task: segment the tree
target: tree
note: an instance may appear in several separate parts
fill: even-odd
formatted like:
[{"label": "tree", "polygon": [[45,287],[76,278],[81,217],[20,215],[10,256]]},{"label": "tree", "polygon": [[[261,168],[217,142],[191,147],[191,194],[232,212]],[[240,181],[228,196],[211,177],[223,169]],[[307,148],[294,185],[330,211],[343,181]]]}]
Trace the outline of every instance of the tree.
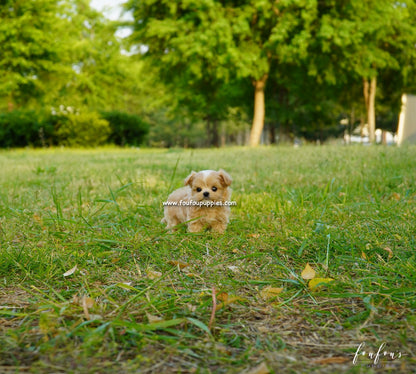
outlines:
[{"label": "tree", "polygon": [[91,8],[88,0],[67,0],[65,10],[65,17],[71,20],[64,34],[59,37],[66,46],[66,51],[61,57],[60,63],[67,67],[68,73],[57,84],[59,88],[54,97],[50,97],[49,102],[56,107],[62,104],[79,108],[84,107],[91,111],[115,110],[136,111],[140,106],[140,94],[137,87],[140,86],[140,76],[136,73],[140,70],[141,64],[122,53],[122,45],[115,35],[118,24],[105,18],[101,13]]},{"label": "tree", "polygon": [[49,91],[48,81],[54,76],[63,73],[63,67],[59,64],[62,48],[56,36],[61,34],[67,21],[59,16],[61,5],[57,0],[29,0],[25,1],[5,0],[0,3],[0,97],[6,97],[10,108],[15,105],[26,103],[32,99],[41,97]]},{"label": "tree", "polygon": [[137,44],[148,46],[144,55],[150,57],[153,63],[160,67],[164,81],[187,90],[182,92],[196,104],[204,94],[199,111],[206,111],[207,117],[212,118],[213,112],[216,117],[225,112],[227,102],[222,92],[229,79],[245,78],[253,82],[254,90],[254,111],[250,142],[254,146],[258,144],[264,123],[265,109],[264,93],[271,65],[295,61],[305,56],[310,36],[310,26],[315,18],[316,1],[300,0],[288,0],[276,2],[260,0],[233,1],[197,0],[174,2],[163,0],[130,0],[125,7],[133,13],[135,21],[132,40]]},{"label": "tree", "polygon": [[44,108],[57,107],[61,105],[79,108],[83,107],[90,111],[119,110],[136,113],[142,111],[143,92],[139,72],[143,64],[122,53],[122,43],[114,35],[118,24],[108,20],[100,13],[92,9],[87,0],[30,0],[26,1],[8,0],[0,3],[0,14],[2,21],[0,25],[0,102],[11,109],[22,106]]},{"label": "tree", "polygon": [[231,60],[230,51],[233,45],[232,35],[230,27],[225,20],[224,10],[219,2],[209,0],[180,2],[160,1],[140,1],[132,0],[125,5],[133,13],[135,20],[131,42],[137,45],[147,45],[147,50],[143,55],[149,66],[149,71],[157,69],[158,75],[169,91],[173,92],[173,106],[176,112],[185,115],[185,109],[189,117],[195,120],[202,119],[206,122],[211,144],[219,145],[218,126],[219,121],[223,119],[226,113],[227,99],[223,89],[230,78],[231,71],[230,66]]},{"label": "tree", "polygon": [[[345,72],[351,81],[358,77],[363,81],[363,94],[369,131],[370,142],[375,142],[376,117],[375,108],[377,81],[382,71],[393,70],[399,77],[405,73],[402,62],[404,56],[411,56],[415,58],[416,29],[414,17],[416,10],[414,1],[408,0],[399,2],[392,0],[372,0],[368,1],[348,0],[341,2],[328,0],[321,1],[318,9],[320,17],[320,28],[317,34],[317,40],[321,47],[321,52],[327,56],[331,62],[327,65],[326,74],[337,71],[341,74]],[[316,60],[321,59],[320,55],[316,55]],[[335,76],[329,77],[336,80]]]},{"label": "tree", "polygon": [[303,59],[307,56],[307,52],[311,37],[311,27],[316,18],[316,1],[291,0],[281,1],[269,1],[257,0],[255,1],[244,1],[242,6],[239,1],[234,4],[235,17],[229,18],[234,30],[234,34],[237,41],[236,48],[238,54],[237,63],[237,71],[239,75],[251,79],[254,87],[254,107],[253,122],[250,137],[250,145],[255,146],[259,144],[261,134],[263,130],[265,114],[265,88],[273,65],[280,66],[287,64],[292,64]]}]

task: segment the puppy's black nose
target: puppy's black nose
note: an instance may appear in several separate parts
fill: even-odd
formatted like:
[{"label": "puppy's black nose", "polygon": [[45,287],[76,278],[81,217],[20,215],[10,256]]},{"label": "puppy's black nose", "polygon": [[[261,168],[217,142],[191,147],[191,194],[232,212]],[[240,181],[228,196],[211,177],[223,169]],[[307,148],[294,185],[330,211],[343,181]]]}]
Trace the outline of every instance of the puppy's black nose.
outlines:
[{"label": "puppy's black nose", "polygon": [[208,197],[209,196],[209,192],[207,191],[206,190],[203,194],[204,197]]}]

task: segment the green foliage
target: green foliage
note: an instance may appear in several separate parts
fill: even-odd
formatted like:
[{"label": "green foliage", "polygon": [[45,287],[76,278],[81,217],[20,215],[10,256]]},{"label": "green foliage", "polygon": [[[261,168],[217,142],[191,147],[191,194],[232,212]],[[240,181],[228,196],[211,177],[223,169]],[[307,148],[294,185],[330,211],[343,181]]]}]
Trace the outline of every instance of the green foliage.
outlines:
[{"label": "green foliage", "polygon": [[32,0],[24,1],[10,0],[0,3],[0,97],[5,95],[11,100],[18,103],[24,103],[31,99],[44,95],[47,91],[46,82],[58,73],[62,73],[63,67],[59,64],[61,48],[60,44],[56,36],[61,34],[63,23],[67,22],[59,16],[59,2],[55,0]]},{"label": "green foliage", "polygon": [[94,147],[108,142],[117,145],[140,145],[144,140],[150,126],[138,116],[120,112],[107,112],[100,115],[94,112],[79,112],[70,107],[60,106],[57,113],[54,109],[52,112],[29,110],[17,110],[9,112],[0,113],[0,148],[23,147],[29,146],[40,147],[59,145],[74,147]]},{"label": "green foliage", "polygon": [[43,107],[58,106],[63,102],[74,107],[88,107],[88,111],[115,110],[120,108],[142,112],[141,93],[143,85],[139,73],[138,62],[123,54],[121,42],[115,35],[118,24],[105,18],[102,14],[91,8],[88,0],[33,0],[23,1],[11,0],[0,4],[0,109],[31,108],[38,109]]},{"label": "green foliage", "polygon": [[73,147],[93,147],[104,144],[107,140],[111,132],[109,122],[104,119],[101,119],[97,113],[91,112],[83,112],[79,113],[69,113],[65,115],[59,115],[55,117],[56,135],[58,140],[58,144]]},{"label": "green foliage", "polygon": [[167,118],[166,113],[160,112],[153,119],[154,121],[150,129],[148,139],[148,144],[152,147],[177,147],[194,148],[208,146],[206,138],[207,138],[206,129],[203,123],[199,122],[192,122],[186,118]]},{"label": "green foliage", "polygon": [[[112,22],[91,7],[88,0],[8,0],[0,2],[0,110],[29,109],[39,111],[62,103],[91,112],[114,111],[134,113],[153,127],[149,140],[153,144],[207,145],[206,139],[219,137],[210,134],[228,121],[230,111],[244,112],[245,122],[252,114],[253,81],[267,75],[266,96],[266,122],[289,132],[301,129],[309,137],[319,137],[314,131],[334,124],[341,113],[354,113],[351,118],[361,118],[364,111],[362,96],[362,79],[377,75],[377,106],[378,122],[382,128],[393,128],[402,93],[416,91],[416,26],[416,6],[413,0],[394,1],[324,0],[283,0],[279,1],[249,0],[222,1],[216,0],[191,0],[175,2],[163,0],[129,0],[124,7],[133,12],[132,33],[128,43],[115,35],[118,26],[125,27],[128,22]],[[13,130],[16,141],[4,140],[2,144],[32,145],[57,144],[50,132],[54,123],[45,123],[25,127],[27,131]],[[138,135],[120,134],[113,139],[118,145],[127,143]],[[133,47],[130,56],[121,52],[127,44]],[[45,135],[39,136],[38,128],[43,128]]]},{"label": "green foliage", "polygon": [[32,110],[19,110],[16,111],[0,113],[0,148],[33,146],[44,146],[51,143],[54,130],[53,126],[49,119],[48,115],[44,113],[40,113]]},{"label": "green foliage", "polygon": [[[189,1],[172,4],[162,0],[130,0],[126,7],[133,12],[135,19],[131,41],[137,45],[148,45],[148,49],[140,58],[148,58],[153,66],[159,67],[163,81],[175,92],[177,112],[189,109],[187,116],[199,119],[223,119],[238,97],[239,107],[250,113],[247,103],[253,95],[245,90],[226,95],[227,86],[233,86],[239,77],[247,79],[247,85],[268,73],[267,94],[274,97],[266,97],[268,122],[287,128],[304,128],[309,137],[320,138],[322,133],[314,135],[314,130],[333,125],[341,113],[356,113],[352,117],[361,118],[364,110],[362,95],[362,78],[379,75],[379,93],[391,102],[376,106],[382,116],[386,106],[398,111],[400,93],[415,88],[414,71],[416,35],[414,1],[405,1],[400,3],[390,0],[364,2],[356,0],[338,2],[289,0],[276,2],[259,1]],[[394,80],[394,94],[390,92]]]},{"label": "green foliage", "polygon": [[111,134],[109,138],[110,142],[120,146],[130,145],[137,146],[143,143],[145,137],[149,131],[149,124],[144,121],[140,116],[118,111],[114,111],[110,112],[104,112],[100,115],[109,123],[111,130]]},{"label": "green foliage", "polygon": [[[410,58],[414,59],[416,55],[414,48],[416,37],[416,29],[414,23],[414,16],[416,8],[414,1],[403,1],[399,3],[391,0],[375,0],[367,1],[351,0],[340,3],[335,6],[330,0],[319,2],[320,22],[316,40],[325,56],[330,56],[334,65],[330,66],[330,70],[318,72],[331,80],[349,78],[340,76],[328,75],[329,71],[334,73],[335,65],[344,70],[361,78],[370,78],[376,76],[381,69],[388,69],[398,71],[404,68],[402,63]],[[320,59],[319,54],[314,54],[312,58],[316,61]]]}]

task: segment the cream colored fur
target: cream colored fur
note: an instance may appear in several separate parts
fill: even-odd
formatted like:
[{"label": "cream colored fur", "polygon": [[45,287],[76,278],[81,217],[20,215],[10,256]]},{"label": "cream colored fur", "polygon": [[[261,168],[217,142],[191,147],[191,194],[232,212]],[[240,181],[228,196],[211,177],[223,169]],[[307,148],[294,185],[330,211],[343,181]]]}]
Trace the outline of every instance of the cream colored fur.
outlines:
[{"label": "cream colored fur", "polygon": [[[206,228],[216,232],[223,233],[227,227],[229,221],[230,211],[230,206],[221,205],[216,205],[230,200],[231,196],[231,190],[229,187],[232,182],[231,176],[221,169],[219,171],[207,170],[201,171],[197,173],[193,171],[185,180],[185,187],[180,188],[171,193],[168,198],[167,202],[177,202],[178,206],[165,206],[163,222],[167,224],[167,229],[174,229],[179,223],[186,223],[189,232],[199,232]],[[193,202],[204,206],[186,205]]]}]

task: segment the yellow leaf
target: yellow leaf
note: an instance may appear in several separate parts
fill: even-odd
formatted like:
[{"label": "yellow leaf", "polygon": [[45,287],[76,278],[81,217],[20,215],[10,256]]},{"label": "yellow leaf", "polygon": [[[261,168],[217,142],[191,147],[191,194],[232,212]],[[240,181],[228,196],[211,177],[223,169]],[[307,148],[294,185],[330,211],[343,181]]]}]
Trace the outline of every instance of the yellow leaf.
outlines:
[{"label": "yellow leaf", "polygon": [[93,306],[95,302],[93,301],[95,300],[90,297],[84,296],[82,298],[82,305],[89,309]]},{"label": "yellow leaf", "polygon": [[160,272],[149,270],[147,272],[147,277],[152,280],[159,278],[162,276],[162,273]]},{"label": "yellow leaf", "polygon": [[182,262],[178,261],[169,261],[168,263],[171,265],[178,267],[179,269],[183,269],[189,266],[189,264],[187,263]]},{"label": "yellow leaf", "polygon": [[256,233],[251,233],[253,234],[249,234],[248,237],[257,238],[261,237],[260,236],[260,234]]},{"label": "yellow leaf", "polygon": [[265,299],[270,299],[275,297],[280,294],[283,290],[283,288],[279,288],[268,286],[267,286],[260,291],[260,295]]},{"label": "yellow leaf", "polygon": [[395,192],[392,194],[392,198],[397,201],[399,201],[401,197],[401,195]]},{"label": "yellow leaf", "polygon": [[320,286],[331,282],[335,279],[329,278],[313,278],[315,279],[311,279],[308,284],[310,290],[316,290]]},{"label": "yellow leaf", "polygon": [[264,362],[254,368],[247,373],[249,374],[269,374],[270,372],[270,371],[267,367],[265,363]]},{"label": "yellow leaf", "polygon": [[388,259],[391,259],[393,256],[393,251],[390,249],[392,248],[386,247],[383,249],[389,253],[388,255]]},{"label": "yellow leaf", "polygon": [[217,311],[237,301],[244,301],[244,299],[240,297],[236,296],[229,296],[231,297],[227,297],[227,299],[223,302],[217,305],[215,310]]},{"label": "yellow leaf", "polygon": [[89,313],[89,308],[91,308],[94,304],[94,300],[91,298],[84,295],[82,298],[82,305],[84,313],[85,316],[87,320],[91,320],[91,317]]},{"label": "yellow leaf", "polygon": [[162,321],[163,320],[162,318],[158,316],[152,315],[146,312],[146,315],[148,319],[149,323],[153,323]]},{"label": "yellow leaf", "polygon": [[330,357],[318,359],[311,361],[316,364],[320,364],[324,365],[329,364],[341,364],[343,363],[352,360],[348,357],[343,357],[337,356],[339,357]]},{"label": "yellow leaf", "polygon": [[216,295],[217,300],[222,301],[224,302],[228,300],[228,293],[224,292],[222,292]]},{"label": "yellow leaf", "polygon": [[77,269],[77,265],[76,264],[73,268],[67,271],[62,275],[65,277],[69,276],[73,274],[74,274]]},{"label": "yellow leaf", "polygon": [[306,280],[314,278],[316,273],[315,274],[315,270],[307,263],[304,269],[301,274],[301,277]]}]

